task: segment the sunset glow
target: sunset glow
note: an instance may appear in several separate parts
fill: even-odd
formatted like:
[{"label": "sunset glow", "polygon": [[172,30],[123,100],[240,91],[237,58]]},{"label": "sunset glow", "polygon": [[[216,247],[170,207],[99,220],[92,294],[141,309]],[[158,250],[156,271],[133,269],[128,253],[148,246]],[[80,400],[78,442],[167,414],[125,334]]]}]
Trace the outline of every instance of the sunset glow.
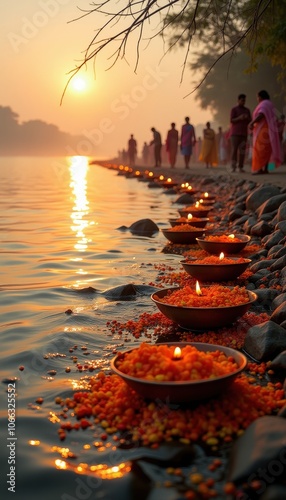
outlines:
[{"label": "sunset glow", "polygon": [[77,76],[72,79],[71,84],[72,87],[75,92],[82,92],[86,91],[87,87],[87,83],[85,79],[83,77]]}]

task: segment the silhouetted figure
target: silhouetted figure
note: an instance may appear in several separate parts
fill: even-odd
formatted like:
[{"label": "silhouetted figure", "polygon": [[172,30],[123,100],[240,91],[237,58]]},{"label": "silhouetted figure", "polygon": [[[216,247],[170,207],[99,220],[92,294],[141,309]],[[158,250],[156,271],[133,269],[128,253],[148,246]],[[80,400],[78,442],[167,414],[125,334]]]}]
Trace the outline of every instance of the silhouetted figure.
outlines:
[{"label": "silhouetted figure", "polygon": [[199,160],[205,162],[206,169],[210,166],[217,166],[218,162],[217,146],[216,137],[215,131],[210,127],[210,122],[206,122],[206,127],[203,131],[203,138],[201,151],[200,155]]},{"label": "silhouetted figure", "polygon": [[161,134],[153,127],[152,126],[151,130],[153,133],[153,140],[149,144],[154,146],[154,151],[155,167],[160,167],[161,165],[161,151],[162,145]]},{"label": "silhouetted figure", "polygon": [[240,172],[244,172],[244,164],[247,142],[248,126],[251,121],[251,114],[249,109],[245,107],[246,98],[246,94],[239,94],[238,99],[238,104],[231,109],[230,118],[231,125],[231,129],[230,133],[232,150],[231,155],[231,167],[233,172],[235,172],[238,162],[238,168]]},{"label": "silhouetted figure", "polygon": [[137,143],[132,133],[128,142],[128,150],[129,166],[132,167],[135,165],[135,160],[137,153]]},{"label": "silhouetted figure", "polygon": [[227,144],[226,133],[223,131],[221,126],[219,126],[217,136],[217,141],[218,157],[219,163],[224,166],[227,162]]},{"label": "silhouetted figure", "polygon": [[185,123],[182,127],[181,132],[181,152],[184,157],[185,167],[187,170],[189,167],[189,165],[192,154],[193,148],[196,142],[196,139],[195,130],[193,126],[189,121],[189,117],[185,117]]},{"label": "silhouetted figure", "polygon": [[149,157],[149,147],[147,143],[148,142],[144,142],[142,150],[142,158],[144,165],[148,165]]},{"label": "silhouetted figure", "polygon": [[176,163],[179,136],[178,132],[175,127],[175,123],[171,123],[171,129],[168,131],[166,141],[166,150],[168,153],[168,157],[171,168],[174,168]]}]

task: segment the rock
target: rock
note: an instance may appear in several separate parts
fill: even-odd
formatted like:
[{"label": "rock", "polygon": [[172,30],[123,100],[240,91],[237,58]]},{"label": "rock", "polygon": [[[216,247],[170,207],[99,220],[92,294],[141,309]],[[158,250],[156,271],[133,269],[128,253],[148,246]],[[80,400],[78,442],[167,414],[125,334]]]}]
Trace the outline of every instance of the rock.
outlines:
[{"label": "rock", "polygon": [[277,216],[278,222],[286,220],[286,202],[284,201],[280,206],[277,212]]},{"label": "rock", "polygon": [[262,243],[264,244],[265,248],[269,249],[275,245],[280,244],[284,236],[282,232],[279,230],[277,230],[273,232],[269,236],[264,239]]},{"label": "rock", "polygon": [[270,265],[270,271],[274,271],[282,269],[286,266],[286,255],[284,255],[279,258],[279,259],[273,261],[275,262]]},{"label": "rock", "polygon": [[[270,248],[267,255],[269,256],[267,257],[271,257],[275,259],[278,258],[277,254],[283,247],[284,249],[283,245],[279,244],[277,244]],[[285,255],[286,253],[286,247],[285,249]]]},{"label": "rock", "polygon": [[[285,473],[286,456],[285,452],[286,448],[286,419],[275,416],[263,416],[251,423],[244,433],[236,442],[231,450],[229,470],[227,480],[240,485],[244,483],[250,485],[252,481],[257,480],[261,482],[261,489],[260,494],[264,492],[267,486],[274,482],[279,483],[284,481]],[[240,497],[244,499],[249,497]]]},{"label": "rock", "polygon": [[283,321],[286,321],[286,301],[284,302],[282,302],[273,312],[270,318],[270,320],[280,325]]},{"label": "rock", "polygon": [[280,195],[273,196],[269,199],[264,202],[256,211],[256,212],[259,218],[262,214],[277,211],[282,203],[286,200],[286,194],[278,194]]},{"label": "rock", "polygon": [[263,185],[258,187],[253,191],[249,195],[246,200],[246,209],[251,211],[254,212],[266,201],[275,196],[280,194],[280,190],[281,189],[276,186],[270,185]]},{"label": "rock", "polygon": [[246,234],[250,234],[251,229],[257,222],[257,218],[255,216],[251,215],[245,223],[244,222],[243,229]]},{"label": "rock", "polygon": [[277,356],[273,359],[269,366],[269,369],[280,372],[285,372],[284,377],[286,376],[286,350],[284,351],[283,351]]},{"label": "rock", "polygon": [[261,237],[263,237],[273,232],[273,230],[271,226],[266,222],[262,220],[261,220],[255,224],[250,228],[250,232],[249,234]]},{"label": "rock", "polygon": [[231,222],[243,216],[244,215],[244,211],[236,207],[231,211],[230,212],[228,216],[228,220]]},{"label": "rock", "polygon": [[265,308],[267,310],[273,310],[273,301],[277,296],[279,293],[279,291],[275,289],[267,288],[262,288],[260,289],[255,289],[253,290],[256,294],[258,298],[257,301],[258,304],[262,304]]},{"label": "rock", "polygon": [[252,327],[248,331],[246,335],[243,348],[251,356],[259,362],[272,360],[285,349],[286,351],[286,332],[284,328],[272,321],[267,321],[263,323]]},{"label": "rock", "polygon": [[286,302],[286,293],[282,293],[278,295],[273,301],[273,305],[274,309],[284,302]]},{"label": "rock", "polygon": [[276,262],[275,259],[264,259],[262,260],[257,261],[259,262],[255,262],[255,263],[250,265],[249,270],[254,273],[260,270],[261,269],[266,269],[270,267],[270,265]]},{"label": "rock", "polygon": [[150,219],[142,219],[138,221],[137,221],[130,226],[129,229],[132,234],[139,235],[150,236],[157,232],[159,232],[159,229],[157,225]]},{"label": "rock", "polygon": [[286,220],[285,220],[278,222],[275,227],[275,230],[279,229],[285,236],[286,234]]},{"label": "rock", "polygon": [[137,296],[150,295],[154,292],[158,290],[158,288],[147,285],[143,285],[125,284],[105,290],[102,294],[106,299],[113,300],[128,300]]},{"label": "rock", "polygon": [[185,193],[181,195],[174,201],[175,204],[179,204],[188,205],[193,203],[195,198],[194,197],[194,196],[189,193]]}]

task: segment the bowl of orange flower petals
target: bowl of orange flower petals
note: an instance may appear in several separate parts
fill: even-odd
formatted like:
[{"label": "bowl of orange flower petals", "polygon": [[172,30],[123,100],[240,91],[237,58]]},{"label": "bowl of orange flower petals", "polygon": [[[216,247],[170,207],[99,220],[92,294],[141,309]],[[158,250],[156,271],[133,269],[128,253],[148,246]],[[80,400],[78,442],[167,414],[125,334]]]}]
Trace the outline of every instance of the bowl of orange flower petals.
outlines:
[{"label": "bowl of orange flower petals", "polygon": [[168,229],[163,229],[161,230],[164,236],[171,242],[175,244],[190,244],[197,243],[196,238],[201,236],[205,234],[205,229],[196,227],[190,224],[186,223],[186,224],[177,225]]},{"label": "bowl of orange flower petals", "polygon": [[192,214],[192,216],[199,218],[203,217],[208,217],[208,215],[212,208],[212,206],[203,206],[198,202],[195,203],[197,204],[188,206],[182,209],[179,209],[178,211],[181,217],[188,217],[188,214]]},{"label": "bowl of orange flower petals", "polygon": [[195,288],[190,286],[165,288],[155,292],[151,295],[151,299],[162,313],[165,316],[176,323],[182,328],[190,330],[211,330],[229,325],[245,314],[252,305],[257,299],[257,295],[253,292],[248,290],[244,287],[234,286],[235,287],[224,286],[219,283],[200,287],[198,280]]},{"label": "bowl of orange flower petals", "polygon": [[246,270],[251,260],[241,257],[225,257],[223,251],[219,256],[215,255],[210,255],[204,258],[199,259],[193,258],[188,258],[180,262],[186,272],[194,278],[200,281],[213,281],[217,282],[234,280]]},{"label": "bowl of orange flower petals", "polygon": [[219,254],[222,252],[226,254],[235,254],[241,252],[250,240],[250,236],[242,234],[213,234],[202,237],[198,237],[197,240],[198,243],[201,248],[211,254]]},{"label": "bowl of orange flower petals", "polygon": [[207,218],[191,217],[192,218],[184,217],[180,217],[178,218],[173,218],[169,219],[169,223],[170,223],[172,227],[179,225],[186,224],[188,224],[194,227],[204,228],[209,221],[211,219]]},{"label": "bowl of orange flower petals", "polygon": [[166,343],[152,345],[143,342],[139,347],[117,354],[111,363],[111,368],[114,373],[119,376],[135,391],[145,398],[153,400],[161,400],[168,403],[181,403],[205,399],[217,396],[228,388],[247,365],[247,358],[238,351],[227,347],[203,343]]}]

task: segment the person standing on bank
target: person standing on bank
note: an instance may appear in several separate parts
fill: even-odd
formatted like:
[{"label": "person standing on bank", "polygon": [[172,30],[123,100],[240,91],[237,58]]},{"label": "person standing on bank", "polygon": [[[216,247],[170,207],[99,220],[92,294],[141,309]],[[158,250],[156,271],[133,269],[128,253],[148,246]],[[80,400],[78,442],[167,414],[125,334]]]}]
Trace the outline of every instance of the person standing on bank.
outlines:
[{"label": "person standing on bank", "polygon": [[196,143],[196,138],[194,126],[189,123],[189,117],[185,117],[185,123],[182,127],[181,132],[181,136],[180,140],[181,142],[181,152],[184,157],[185,167],[187,169],[189,169],[189,165],[190,161],[192,155],[193,147]]},{"label": "person standing on bank", "polygon": [[171,168],[174,168],[176,163],[177,152],[178,148],[178,132],[175,127],[175,123],[171,123],[171,129],[168,131],[166,141],[166,150],[168,154],[169,161]]},{"label": "person standing on bank", "polygon": [[161,165],[161,151],[162,145],[161,134],[153,127],[152,126],[151,130],[153,133],[153,140],[149,144],[154,146],[154,151],[155,167],[160,167]]},{"label": "person standing on bank", "polygon": [[232,170],[234,173],[237,167],[240,172],[244,172],[244,164],[247,141],[248,130],[248,126],[251,121],[251,114],[249,109],[245,107],[246,98],[246,94],[239,94],[238,98],[238,102],[237,106],[233,107],[230,114],[231,129],[230,133],[231,141],[231,164]]},{"label": "person standing on bank", "polygon": [[253,130],[252,170],[252,174],[266,174],[271,170],[281,165],[281,152],[278,129],[277,120],[273,104],[267,91],[263,90],[259,91],[257,96],[258,104],[253,113],[253,118],[249,125],[250,130]]},{"label": "person standing on bank", "polygon": [[137,143],[132,133],[128,142],[128,151],[129,165],[130,167],[134,167],[135,165],[135,160],[137,153]]},{"label": "person standing on bank", "polygon": [[206,168],[218,166],[218,157],[217,148],[216,135],[214,130],[210,126],[210,122],[206,122],[206,127],[203,131],[203,138],[201,152],[199,157],[199,161],[205,162]]}]

